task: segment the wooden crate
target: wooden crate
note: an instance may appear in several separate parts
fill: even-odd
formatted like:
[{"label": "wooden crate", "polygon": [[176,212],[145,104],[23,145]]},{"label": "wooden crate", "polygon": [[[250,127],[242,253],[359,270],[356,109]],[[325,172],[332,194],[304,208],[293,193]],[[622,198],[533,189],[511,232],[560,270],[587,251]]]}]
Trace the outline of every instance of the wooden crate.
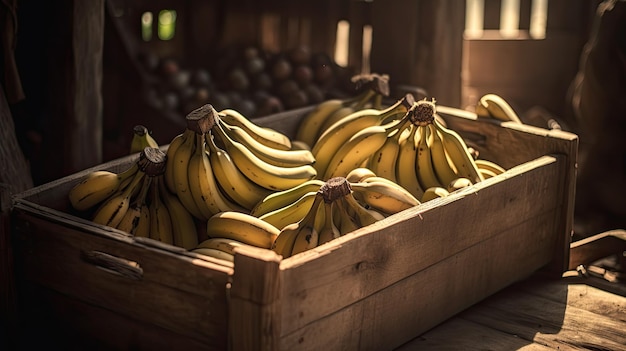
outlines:
[{"label": "wooden crate", "polygon": [[[476,120],[476,116],[457,109],[442,109],[442,114],[450,126],[474,142],[481,155],[506,167],[509,171],[446,197],[416,206],[301,254],[283,260],[272,251],[263,249],[239,250],[233,264],[197,255],[147,239],[132,238],[122,232],[75,217],[68,208],[67,191],[87,172],[96,169],[120,170],[133,161],[128,156],[35,188],[16,196],[12,216],[20,309],[24,331],[45,326],[44,333],[62,346],[101,345],[117,349],[175,348],[252,350],[393,349],[499,290],[540,270],[560,275],[566,269],[572,224],[575,170],[578,140],[576,134],[515,124]],[[258,123],[293,135],[307,108],[258,119]]]}]

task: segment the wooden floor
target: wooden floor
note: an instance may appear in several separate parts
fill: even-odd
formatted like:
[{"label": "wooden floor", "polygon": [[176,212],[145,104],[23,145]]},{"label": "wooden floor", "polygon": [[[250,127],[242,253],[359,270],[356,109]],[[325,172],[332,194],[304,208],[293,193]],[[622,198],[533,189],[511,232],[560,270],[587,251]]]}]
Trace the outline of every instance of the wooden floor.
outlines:
[{"label": "wooden floor", "polygon": [[507,288],[464,311],[396,350],[400,351],[421,350],[605,350],[617,351],[626,349],[626,286],[625,282],[611,282],[594,275],[579,275],[575,272],[568,272],[560,279],[547,279],[536,276]]}]

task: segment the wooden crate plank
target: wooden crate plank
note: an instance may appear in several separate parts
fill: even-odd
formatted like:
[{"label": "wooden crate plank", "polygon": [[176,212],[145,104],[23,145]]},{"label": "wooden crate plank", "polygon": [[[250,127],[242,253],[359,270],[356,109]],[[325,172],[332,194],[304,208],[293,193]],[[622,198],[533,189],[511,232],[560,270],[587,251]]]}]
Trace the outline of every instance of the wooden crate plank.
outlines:
[{"label": "wooden crate plank", "polygon": [[[549,260],[550,250],[543,241],[550,240],[553,235],[549,224],[554,216],[554,212],[547,212],[482,242],[470,247],[402,280],[325,317],[316,320],[282,337],[280,349],[317,350],[321,349],[354,348],[369,350],[387,349],[399,346],[505,286],[525,278],[534,270],[539,268]],[[321,309],[325,304],[332,303],[333,296],[328,296],[326,300],[321,300],[314,304]],[[525,233],[535,232],[539,237],[530,237]],[[338,286],[336,290],[344,294],[348,291]],[[527,269],[520,269],[522,265]]]},{"label": "wooden crate plank", "polygon": [[[223,350],[227,348],[227,340],[225,336],[221,335],[210,340],[199,340],[189,336],[176,333],[166,328],[159,327],[148,320],[139,319],[117,313],[108,309],[89,304],[70,296],[64,295],[40,285],[34,284],[23,290],[22,298],[29,300],[23,305],[26,311],[22,310],[22,317],[32,317],[23,319],[20,323],[19,334],[14,337],[20,341],[20,349],[35,349],[41,345],[42,340],[46,340],[47,349],[64,350],[112,350],[145,349],[155,350],[159,349],[214,350]],[[32,337],[32,330],[37,330],[37,338]]]},{"label": "wooden crate plank", "polygon": [[[438,201],[429,202],[379,222],[372,226],[342,237],[332,242],[283,261],[285,294],[281,297],[284,308],[284,333],[290,331],[342,308],[402,279],[480,242],[516,226],[521,222],[533,220],[548,212],[554,212],[558,207],[557,189],[559,180],[558,175],[563,164],[549,157],[528,164],[524,171],[513,169],[511,175],[502,178],[477,184],[481,189],[474,188]],[[475,213],[459,216],[459,205],[466,209],[475,209]],[[555,229],[556,223],[544,223],[551,229]],[[466,236],[461,228],[471,228]],[[510,216],[511,212],[523,214],[519,216]],[[538,234],[533,232],[527,237],[532,238]],[[393,229],[387,227],[393,220]]]},{"label": "wooden crate plank", "polygon": [[[65,294],[139,319],[143,318],[175,332],[209,340],[226,332],[227,312],[226,286],[230,279],[232,267],[221,267],[216,264],[145,246],[90,234],[56,224],[49,219],[43,219],[18,213],[14,217],[15,231],[16,268],[18,284],[36,282]],[[100,252],[138,263],[142,272],[139,279],[132,279],[103,269],[84,260],[84,255],[91,252]]]},{"label": "wooden crate plank", "polygon": [[553,350],[552,348],[537,344],[510,334],[504,333],[482,325],[466,320],[455,317],[438,326],[434,329],[399,347],[396,351],[424,350],[451,351],[461,350],[470,351],[499,350],[544,351]]},{"label": "wooden crate plank", "polygon": [[618,320],[580,308],[568,305],[568,300],[556,301],[524,292],[507,290],[509,291],[484,301],[461,315],[465,318],[503,332],[513,334],[530,341],[534,341],[555,349],[586,349],[609,350],[626,350],[626,336],[624,332],[626,328],[626,321]]}]

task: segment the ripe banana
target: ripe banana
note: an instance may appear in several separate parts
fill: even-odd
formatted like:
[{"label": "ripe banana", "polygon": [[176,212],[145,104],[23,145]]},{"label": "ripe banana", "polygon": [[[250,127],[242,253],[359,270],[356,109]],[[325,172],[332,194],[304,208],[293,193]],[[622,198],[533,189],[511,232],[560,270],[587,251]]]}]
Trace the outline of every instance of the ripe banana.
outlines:
[{"label": "ripe banana", "polygon": [[168,183],[168,168],[172,167],[171,175],[174,188],[172,192],[176,194],[187,210],[196,218],[204,220],[208,218],[201,212],[192,195],[189,182],[188,169],[192,155],[195,153],[196,143],[196,133],[192,131],[192,133],[183,133],[182,145],[178,146],[176,151],[172,158],[168,158],[165,176]]},{"label": "ripe banana", "polygon": [[312,165],[304,165],[292,167],[281,167],[263,161],[242,144],[231,139],[219,125],[211,131],[217,132],[213,135],[220,137],[221,144],[230,155],[233,161],[246,177],[255,183],[267,189],[275,191],[285,190],[295,186],[315,177],[317,174]]},{"label": "ripe banana", "polygon": [[447,185],[454,179],[458,178],[457,173],[444,147],[440,134],[431,123],[428,127],[432,138],[430,147],[434,171],[441,186]]},{"label": "ripe banana", "polygon": [[267,249],[271,248],[280,231],[280,230],[268,223],[256,217],[245,213],[232,211],[228,211],[218,213],[209,218],[206,223],[206,229],[209,237],[219,237],[237,240],[247,244]]},{"label": "ripe banana", "polygon": [[142,151],[147,147],[158,148],[159,146],[155,139],[151,135],[146,127],[142,125],[136,125],[133,129],[133,135],[131,141],[130,150],[130,154],[138,153]]},{"label": "ripe banana", "polygon": [[122,184],[133,177],[138,170],[138,165],[135,163],[127,169],[119,174],[109,171],[100,170],[89,173],[78,183],[70,189],[68,197],[73,208],[79,211],[84,211],[89,209],[100,203],[119,190]]},{"label": "ripe banana", "polygon": [[322,227],[319,231],[318,238],[318,246],[337,238],[340,237],[341,233],[339,229],[336,225],[334,219],[334,212],[333,207],[334,201],[332,202],[324,202],[323,206],[324,214],[324,223]]},{"label": "ripe banana", "polygon": [[486,94],[480,98],[476,106],[476,114],[480,117],[493,118],[502,121],[509,121],[522,124],[523,123],[509,103],[502,97],[496,94]]},{"label": "ripe banana", "polygon": [[163,202],[160,193],[159,184],[160,180],[158,176],[153,179],[151,186],[151,195],[149,207],[150,215],[150,238],[165,243],[172,245],[174,244],[173,227],[172,222],[173,220],[167,208]]},{"label": "ripe banana", "polygon": [[311,151],[311,146],[305,142],[300,140],[291,140],[291,150],[304,150]]},{"label": "ripe banana", "polygon": [[289,137],[278,131],[273,129],[261,127],[250,120],[239,112],[233,109],[224,109],[219,112],[219,118],[225,123],[231,126],[236,126],[241,128],[259,142],[269,147],[276,149],[287,150],[291,150],[291,142]]},{"label": "ripe banana", "polygon": [[166,153],[168,161],[166,165],[165,174],[165,182],[168,188],[172,193],[176,193],[176,186],[174,180],[174,170],[178,167],[174,161],[175,155],[179,148],[187,138],[194,138],[195,132],[187,128],[182,132],[184,133],[179,134],[173,138],[168,147]]},{"label": "ripe banana", "polygon": [[319,191],[315,196],[314,201],[306,215],[299,221],[288,225],[281,229],[272,247],[273,250],[284,258],[287,258],[295,254],[317,246],[319,239],[319,234],[315,226],[315,219],[317,215],[319,206],[325,201]]},{"label": "ripe banana", "polygon": [[300,121],[295,138],[296,141],[300,141],[311,147],[314,143],[321,127],[327,117],[344,106],[349,102],[339,99],[329,99],[320,103],[312,110]]},{"label": "ripe banana", "polygon": [[483,179],[477,167],[474,159],[470,153],[466,144],[460,135],[454,130],[444,127],[435,119],[432,123],[440,134],[445,150],[457,171],[457,176],[467,178],[473,182],[479,182]]},{"label": "ripe banana", "polygon": [[324,181],[317,179],[310,179],[294,187],[285,190],[274,192],[268,195],[255,205],[249,213],[255,217],[259,217],[273,211],[289,205],[295,202],[304,195],[310,192],[317,192],[325,183]]},{"label": "ripe banana", "polygon": [[496,175],[502,174],[506,171],[503,167],[496,163],[485,159],[476,159],[475,162],[480,171],[487,170],[489,170],[495,174]]},{"label": "ripe banana", "polygon": [[159,194],[171,217],[173,241],[174,245],[189,250],[197,246],[198,242],[198,236],[195,221],[191,214],[183,205],[177,196],[176,196],[167,189],[163,176],[158,176]]},{"label": "ripe banana", "polygon": [[337,216],[338,220],[338,224],[337,225],[342,236],[360,228],[360,225],[355,217],[349,212],[349,208],[347,204],[342,199],[338,199],[333,202],[334,209],[336,209],[336,211],[333,215]]},{"label": "ripe banana", "polygon": [[271,224],[277,228],[281,229],[290,224],[297,222],[303,218],[312,206],[317,193],[317,191],[307,193],[294,202],[270,212],[264,214],[258,217]]},{"label": "ripe banana", "polygon": [[417,199],[421,199],[424,192],[424,190],[419,183],[416,171],[417,153],[417,146],[415,140],[418,126],[412,124],[408,127],[409,133],[405,139],[400,140],[398,155],[396,161],[396,183],[408,191]]},{"label": "ripe banana", "polygon": [[446,190],[450,193],[451,193],[457,190],[473,185],[473,183],[467,178],[466,178],[461,177],[456,179],[451,182],[446,186]]},{"label": "ripe banana", "polygon": [[420,201],[399,185],[385,178],[374,176],[357,183],[351,183],[352,190],[354,191],[354,197],[363,203],[374,209],[387,215],[390,215],[415,206],[419,205]]},{"label": "ripe banana", "polygon": [[314,166],[320,176],[324,175],[333,156],[350,138],[360,131],[370,126],[381,125],[394,119],[398,119],[405,114],[409,107],[413,102],[411,95],[407,95],[389,107],[383,110],[369,109],[360,110],[346,116],[328,128],[320,136],[313,146],[311,150],[316,160]]},{"label": "ripe banana", "polygon": [[433,145],[433,135],[429,134],[429,130],[428,126],[419,126],[417,132],[420,133],[419,140],[417,147],[418,148],[417,152],[416,173],[422,189],[427,189],[431,187],[436,187],[441,185],[435,173],[431,151],[431,145]]},{"label": "ripe banana", "polygon": [[395,120],[383,125],[375,125],[369,126],[359,131],[350,138],[338,149],[329,162],[323,177],[323,179],[328,179],[339,176],[344,177],[352,170],[359,167],[384,144],[389,133],[403,124],[402,120]]},{"label": "ripe banana", "polygon": [[138,170],[135,174],[133,179],[127,188],[114,194],[104,201],[96,211],[93,218],[93,222],[112,227],[116,227],[124,216],[130,205],[132,195],[141,184],[145,175],[144,171]]},{"label": "ripe banana", "polygon": [[215,178],[213,167],[209,158],[205,143],[205,133],[196,135],[196,146],[195,151],[190,160],[188,166],[188,178],[189,188],[196,205],[202,214],[202,219],[207,219],[218,212],[229,211],[235,211],[246,212],[246,210],[227,199],[222,193]]},{"label": "ripe banana", "polygon": [[423,196],[422,195],[421,201],[422,203],[437,198],[445,197],[449,195],[449,193],[447,189],[439,186],[434,186],[436,187],[431,187],[426,189]]},{"label": "ripe banana", "polygon": [[361,182],[366,179],[370,177],[374,177],[377,176],[375,172],[369,168],[363,167],[359,167],[350,171],[345,177],[349,183],[356,183]]},{"label": "ripe banana", "polygon": [[233,255],[235,254],[234,250],[238,247],[247,247],[251,246],[240,241],[232,239],[226,238],[216,237],[214,238],[209,238],[203,241],[196,246],[196,248],[203,248],[219,250],[229,254]]},{"label": "ripe banana", "polygon": [[221,125],[223,131],[225,131],[231,139],[242,144],[255,154],[259,158],[268,163],[282,167],[289,167],[314,164],[315,159],[311,151],[307,150],[286,150],[273,148],[259,142],[244,130],[236,126],[229,126],[223,122]]},{"label": "ripe banana", "polygon": [[401,142],[404,139],[408,137],[408,128],[402,128],[402,127],[390,133],[387,137],[387,139],[383,145],[368,159],[367,164],[368,168],[378,176],[383,177],[397,183],[396,174],[396,164]]},{"label": "ripe banana", "polygon": [[384,214],[373,209],[367,209],[355,199],[354,195],[352,193],[347,195],[340,199],[340,201],[343,201],[347,209],[347,213],[354,217],[359,227],[364,227],[374,223],[385,218]]},{"label": "ripe banana", "polygon": [[211,166],[217,182],[220,188],[228,198],[247,211],[249,211],[258,203],[267,196],[273,192],[260,186],[248,179],[237,167],[228,153],[216,145],[212,136],[208,133],[205,137],[208,148],[208,153]]},{"label": "ripe banana", "polygon": [[204,255],[207,256],[230,262],[234,262],[234,255],[217,249],[211,248],[196,248],[191,250],[191,252]]},{"label": "ripe banana", "polygon": [[146,200],[152,181],[152,177],[148,176],[144,176],[141,189],[135,200],[130,205],[124,216],[118,224],[116,228],[132,235],[140,237],[149,237],[150,230],[149,211],[145,211],[148,207]]}]

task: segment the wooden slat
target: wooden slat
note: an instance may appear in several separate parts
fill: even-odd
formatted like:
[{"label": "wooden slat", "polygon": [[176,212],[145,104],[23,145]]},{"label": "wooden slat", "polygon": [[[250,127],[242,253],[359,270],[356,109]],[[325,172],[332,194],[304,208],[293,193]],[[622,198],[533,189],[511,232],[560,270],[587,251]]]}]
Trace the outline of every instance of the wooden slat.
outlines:
[{"label": "wooden slat", "polygon": [[472,351],[497,350],[540,351],[554,350],[551,348],[537,344],[510,334],[502,332],[462,318],[452,318],[441,325],[400,347],[396,351],[432,350],[443,351],[455,351],[459,350]]},{"label": "wooden slat", "polygon": [[[57,223],[53,219],[37,217],[16,205],[13,217],[15,228],[16,267],[18,284],[39,284],[82,301],[115,311],[123,315],[157,325],[172,331],[210,343],[224,344],[227,324],[226,286],[230,280],[231,268],[165,251],[152,248],[116,236],[96,235]],[[118,275],[84,260],[83,255],[90,252],[101,252],[137,263],[142,271],[141,279],[137,280]]]},{"label": "wooden slat", "polygon": [[490,299],[475,306],[461,317],[500,331],[514,335],[556,349],[588,349],[611,350],[626,350],[626,336],[624,332],[626,328],[626,321],[595,313],[569,304],[567,300],[556,301],[524,292],[510,292]]}]

